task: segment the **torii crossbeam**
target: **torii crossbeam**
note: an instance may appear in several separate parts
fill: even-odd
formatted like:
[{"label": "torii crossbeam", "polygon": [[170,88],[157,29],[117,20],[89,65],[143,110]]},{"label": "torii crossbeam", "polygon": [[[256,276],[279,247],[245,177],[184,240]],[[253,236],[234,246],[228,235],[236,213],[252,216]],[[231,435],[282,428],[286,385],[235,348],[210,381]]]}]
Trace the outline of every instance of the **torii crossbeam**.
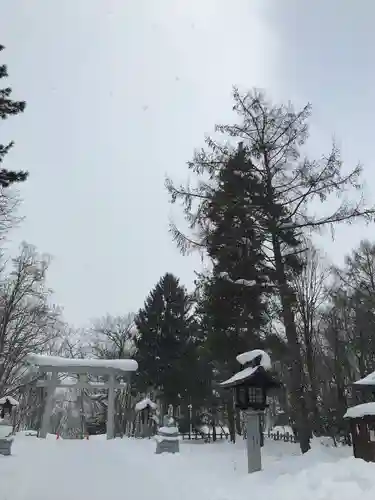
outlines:
[{"label": "torii crossbeam", "polygon": [[[114,426],[115,389],[122,389],[127,386],[126,382],[117,382],[115,377],[120,377],[128,381],[131,373],[136,371],[138,367],[137,361],[130,359],[105,360],[103,359],[73,359],[35,354],[29,354],[26,359],[29,364],[35,366],[40,373],[45,373],[49,375],[48,380],[39,380],[36,386],[43,387],[47,387],[47,398],[43,415],[41,428],[39,434],[39,438],[46,438],[50,427],[50,421],[51,417],[54,393],[57,387],[84,388],[95,390],[106,388],[108,389],[107,434],[107,439],[114,439]],[[78,375],[78,381],[74,384],[69,384],[59,381],[59,373],[64,373],[68,375]],[[91,382],[87,381],[87,374],[98,376],[108,376],[108,382]]]}]

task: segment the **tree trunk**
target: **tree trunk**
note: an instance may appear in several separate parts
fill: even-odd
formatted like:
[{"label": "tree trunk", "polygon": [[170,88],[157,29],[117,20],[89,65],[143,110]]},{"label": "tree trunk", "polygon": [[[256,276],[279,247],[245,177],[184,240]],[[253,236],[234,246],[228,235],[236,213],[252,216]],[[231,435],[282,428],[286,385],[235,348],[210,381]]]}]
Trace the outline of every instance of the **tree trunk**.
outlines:
[{"label": "tree trunk", "polygon": [[213,410],[212,413],[212,438],[213,442],[216,442],[217,438],[216,431],[216,410]]},{"label": "tree trunk", "polygon": [[264,445],[264,413],[263,415],[259,415],[259,428],[260,442],[260,446],[263,447]]},{"label": "tree trunk", "polygon": [[234,400],[230,399],[227,404],[228,425],[229,428],[230,440],[233,443],[237,442],[236,441],[236,434],[235,417],[233,405],[233,401]]},{"label": "tree trunk", "polygon": [[240,411],[237,407],[236,412],[235,420],[236,428],[236,432],[238,435],[242,435],[241,417]]},{"label": "tree trunk", "polygon": [[286,279],[283,261],[279,241],[275,233],[272,236],[276,270],[276,275],[280,296],[284,326],[288,344],[290,364],[290,393],[292,406],[292,410],[297,429],[300,446],[302,453],[306,453],[310,448],[310,436],[311,436],[308,411],[306,403],[304,387],[304,377],[303,364],[300,346],[298,341],[298,337],[293,310],[293,297],[291,293]]},{"label": "tree trunk", "polygon": [[310,388],[311,386],[309,397],[311,409],[311,412],[313,416],[313,429],[316,434],[320,435],[322,430],[321,419],[318,404],[318,391],[316,378],[314,361],[311,338],[311,332],[306,331],[307,326],[306,324],[304,335],[305,339],[306,357],[306,363],[307,371],[309,376]]},{"label": "tree trunk", "polygon": [[269,166],[270,160],[268,156],[267,150],[265,150],[264,157],[264,162],[267,175],[266,181],[267,191],[267,198],[270,209],[269,229],[271,236],[275,263],[276,277],[276,282],[278,287],[282,309],[283,322],[287,339],[289,353],[290,385],[290,394],[293,414],[298,432],[300,446],[302,453],[306,453],[310,448],[310,433],[307,408],[304,391],[304,375],[303,364],[293,309],[293,304],[294,296],[290,289],[286,277],[285,266],[281,250],[279,235],[280,229],[278,225],[279,208],[275,202],[274,195],[274,190],[272,184],[272,175]]}]

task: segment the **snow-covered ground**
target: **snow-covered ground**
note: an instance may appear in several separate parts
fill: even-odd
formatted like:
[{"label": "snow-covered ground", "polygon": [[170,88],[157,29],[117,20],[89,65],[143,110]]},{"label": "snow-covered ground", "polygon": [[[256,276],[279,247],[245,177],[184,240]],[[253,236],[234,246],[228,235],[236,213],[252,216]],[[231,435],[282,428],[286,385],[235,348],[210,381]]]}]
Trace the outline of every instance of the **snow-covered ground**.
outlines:
[{"label": "snow-covered ground", "polygon": [[0,456],[0,500],[114,500],[122,497],[132,500],[242,500],[253,498],[271,500],[373,500],[375,496],[375,464],[369,464],[351,457],[351,450],[347,448],[332,449],[315,442],[311,452],[301,458],[297,445],[267,440],[263,453],[264,471],[249,476],[246,472],[245,444],[241,439],[235,446],[225,442],[212,444],[182,442],[180,455],[155,455],[155,442],[151,440],[118,439],[109,441],[100,436],[81,441],[71,440],[56,440],[52,435],[43,441],[31,436],[18,435],[13,446],[13,455],[9,457]]}]

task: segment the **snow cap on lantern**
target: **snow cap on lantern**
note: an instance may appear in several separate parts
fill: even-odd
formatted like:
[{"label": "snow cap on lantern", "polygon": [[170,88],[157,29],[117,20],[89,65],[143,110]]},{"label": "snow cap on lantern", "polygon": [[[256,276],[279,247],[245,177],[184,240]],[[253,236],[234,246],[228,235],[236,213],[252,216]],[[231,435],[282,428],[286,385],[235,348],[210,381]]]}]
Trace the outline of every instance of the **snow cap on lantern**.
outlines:
[{"label": "snow cap on lantern", "polygon": [[234,389],[236,406],[242,410],[249,410],[262,411],[266,408],[267,404],[266,400],[268,391],[282,386],[281,382],[277,380],[271,370],[272,366],[270,357],[265,351],[258,349],[239,354],[236,359],[243,366],[242,370],[220,384],[223,387]]}]

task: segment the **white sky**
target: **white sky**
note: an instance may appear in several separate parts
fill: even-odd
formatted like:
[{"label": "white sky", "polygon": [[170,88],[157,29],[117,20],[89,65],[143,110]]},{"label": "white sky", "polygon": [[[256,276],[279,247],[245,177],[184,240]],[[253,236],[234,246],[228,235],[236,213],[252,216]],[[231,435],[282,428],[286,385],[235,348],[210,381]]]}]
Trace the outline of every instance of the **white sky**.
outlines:
[{"label": "white sky", "polygon": [[[374,6],[370,1],[322,0],[177,0],[11,0],[2,4],[0,22],[1,42],[8,49],[2,53],[2,62],[7,62],[15,98],[26,99],[28,106],[25,114],[1,123],[1,142],[14,138],[16,146],[4,163],[4,167],[30,170],[30,178],[21,188],[25,221],[11,236],[10,249],[24,240],[55,256],[49,274],[49,283],[56,293],[56,301],[64,306],[66,319],[78,325],[104,313],[121,314],[138,309],[160,276],[168,271],[175,273],[190,288],[194,277],[193,271],[201,266],[198,256],[188,258],[180,256],[168,233],[168,218],[171,212],[164,186],[166,172],[179,181],[187,178],[186,162],[216,123],[231,119],[231,88],[234,83],[246,88],[265,87],[272,99],[293,100],[299,105],[311,100],[314,107],[311,150],[318,155],[326,151],[333,134],[339,138],[347,164],[361,160],[366,165],[366,180],[369,194],[375,183],[375,176],[372,166],[372,109],[375,96],[374,71],[372,60]],[[372,238],[373,229],[360,226],[339,231],[335,243],[324,237],[320,243],[337,263],[362,237]]]}]

